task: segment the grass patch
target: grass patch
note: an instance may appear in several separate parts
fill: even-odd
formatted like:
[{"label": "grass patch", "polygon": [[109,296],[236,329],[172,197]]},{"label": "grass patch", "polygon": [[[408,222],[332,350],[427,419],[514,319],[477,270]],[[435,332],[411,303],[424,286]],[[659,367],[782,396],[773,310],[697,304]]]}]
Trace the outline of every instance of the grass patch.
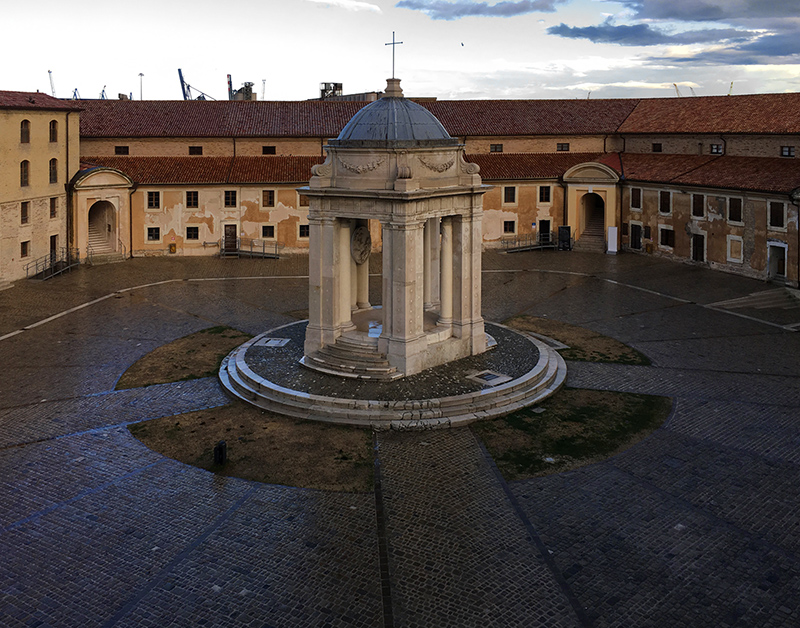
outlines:
[{"label": "grass patch", "polygon": [[[276,415],[237,401],[225,406],[133,424],[129,428],[132,434],[150,448],[170,458],[223,475],[268,483],[308,488],[350,492],[368,492],[372,490],[372,438],[370,429],[338,426],[316,422],[296,420]],[[213,464],[213,447],[220,440],[226,440],[228,462],[221,466]]]},{"label": "grass patch", "polygon": [[635,444],[661,425],[669,414],[672,402],[669,398],[636,394],[564,388],[555,396],[538,405],[496,420],[476,423],[471,426],[474,432],[484,443],[507,481],[524,479],[569,470],[607,458]]},{"label": "grass patch", "polygon": [[546,318],[523,315],[518,315],[503,322],[511,328],[540,334],[555,339],[569,347],[558,352],[567,360],[650,366],[650,360],[643,354],[619,341],[584,328]]},{"label": "grass patch", "polygon": [[121,376],[116,386],[116,390],[141,387],[158,384],[215,376],[224,357],[237,347],[253,336],[225,326],[214,326],[189,335],[153,350],[135,363]]}]

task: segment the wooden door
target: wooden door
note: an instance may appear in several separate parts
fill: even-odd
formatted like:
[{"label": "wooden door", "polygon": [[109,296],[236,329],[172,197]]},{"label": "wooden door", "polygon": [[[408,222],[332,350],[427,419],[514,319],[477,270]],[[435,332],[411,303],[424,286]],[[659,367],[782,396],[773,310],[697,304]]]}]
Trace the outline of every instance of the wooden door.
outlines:
[{"label": "wooden door", "polygon": [[231,251],[237,251],[237,225],[233,224],[226,224],[224,227],[224,240],[223,247],[226,252]]}]

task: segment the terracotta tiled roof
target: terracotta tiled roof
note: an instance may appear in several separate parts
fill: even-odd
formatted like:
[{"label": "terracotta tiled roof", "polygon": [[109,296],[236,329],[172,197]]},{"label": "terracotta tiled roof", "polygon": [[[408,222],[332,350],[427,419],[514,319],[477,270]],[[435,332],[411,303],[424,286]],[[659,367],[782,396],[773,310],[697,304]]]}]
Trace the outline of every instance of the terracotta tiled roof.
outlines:
[{"label": "terracotta tiled roof", "polygon": [[269,183],[303,183],[310,179],[312,166],[323,161],[322,157],[286,157],[282,156],[232,157],[149,157],[110,156],[106,157],[86,157],[82,159],[82,169],[100,166],[113,168],[127,174],[135,183],[146,184],[226,184]]},{"label": "terracotta tiled roof", "polygon": [[[284,102],[200,101],[133,101],[94,100],[82,101],[81,134],[85,137],[310,137],[335,138],[357,111],[367,104],[363,102],[319,101]],[[572,100],[444,101],[422,102],[443,124],[451,136],[556,134],[603,134],[613,132],[631,112],[638,100]]]},{"label": "terracotta tiled roof", "polygon": [[788,193],[800,186],[800,159],[727,156],[628,154],[623,154],[621,157],[625,179],[630,182],[636,181],[726,189],[744,190],[771,193]]},{"label": "terracotta tiled roof", "polygon": [[82,108],[76,101],[69,101],[61,100],[40,92],[28,92],[0,91],[0,109],[34,109],[76,111]]},{"label": "terracotta tiled roof", "polygon": [[602,155],[596,153],[495,153],[491,154],[470,154],[465,156],[468,161],[480,165],[480,176],[485,180],[543,179],[560,177],[570,168],[581,163],[598,160]]},{"label": "terracotta tiled roof", "polygon": [[582,134],[599,134],[614,133],[640,101],[633,99],[609,99],[605,100],[495,100],[437,101],[420,103],[435,115],[453,137],[466,136],[563,135]]},{"label": "terracotta tiled roof", "polygon": [[141,101],[96,100],[82,101],[81,132],[82,137],[336,137],[341,129],[365,103],[361,102],[333,102],[311,101],[290,102],[202,101]]},{"label": "terracotta tiled roof", "polygon": [[698,133],[718,134],[722,133],[769,134],[800,133],[800,93],[785,93],[708,97],[692,97],[661,99],[643,99],[619,129],[620,133],[638,133],[671,134]]}]

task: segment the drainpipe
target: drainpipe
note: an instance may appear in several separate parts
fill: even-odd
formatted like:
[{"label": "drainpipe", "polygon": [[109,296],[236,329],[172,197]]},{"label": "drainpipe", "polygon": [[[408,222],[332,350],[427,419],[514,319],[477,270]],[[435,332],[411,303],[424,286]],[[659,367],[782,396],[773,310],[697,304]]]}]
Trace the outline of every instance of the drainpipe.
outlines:
[{"label": "drainpipe", "polygon": [[[796,287],[800,288],[800,187],[793,189],[789,196],[791,204],[798,209],[798,219],[796,229],[797,242],[796,255],[797,274],[796,276],[795,283]],[[788,227],[789,217],[787,211],[787,229]],[[788,267],[788,258],[787,260],[787,269]]]},{"label": "drainpipe", "polygon": [[66,148],[65,180],[66,206],[66,248],[71,250],[74,239],[72,232],[72,197],[71,192],[72,186],[69,174],[69,124],[70,110],[66,114],[66,130],[65,134]]},{"label": "drainpipe", "polygon": [[129,225],[129,257],[133,259],[133,236],[132,213],[132,196],[136,191],[138,187],[138,183],[134,183],[129,193],[128,217]]}]

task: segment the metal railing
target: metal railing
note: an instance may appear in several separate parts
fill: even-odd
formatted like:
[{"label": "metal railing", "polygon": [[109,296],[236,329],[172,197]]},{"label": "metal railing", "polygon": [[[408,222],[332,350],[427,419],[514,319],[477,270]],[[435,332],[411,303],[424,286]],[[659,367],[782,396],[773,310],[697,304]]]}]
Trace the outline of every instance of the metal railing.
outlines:
[{"label": "metal railing", "polygon": [[27,278],[33,278],[45,280],[67,271],[80,264],[80,253],[78,248],[66,248],[62,247],[58,252],[53,251],[47,255],[41,257],[26,264],[25,269]]},{"label": "metal railing", "polygon": [[276,241],[269,241],[258,239],[240,237],[235,239],[235,247],[233,240],[224,238],[219,241],[220,257],[243,257],[280,258],[280,251],[285,247],[284,243]]},{"label": "metal railing", "polygon": [[558,248],[557,233],[548,231],[546,232],[538,232],[510,237],[501,239],[501,247],[507,252],[542,249],[547,248]]}]

